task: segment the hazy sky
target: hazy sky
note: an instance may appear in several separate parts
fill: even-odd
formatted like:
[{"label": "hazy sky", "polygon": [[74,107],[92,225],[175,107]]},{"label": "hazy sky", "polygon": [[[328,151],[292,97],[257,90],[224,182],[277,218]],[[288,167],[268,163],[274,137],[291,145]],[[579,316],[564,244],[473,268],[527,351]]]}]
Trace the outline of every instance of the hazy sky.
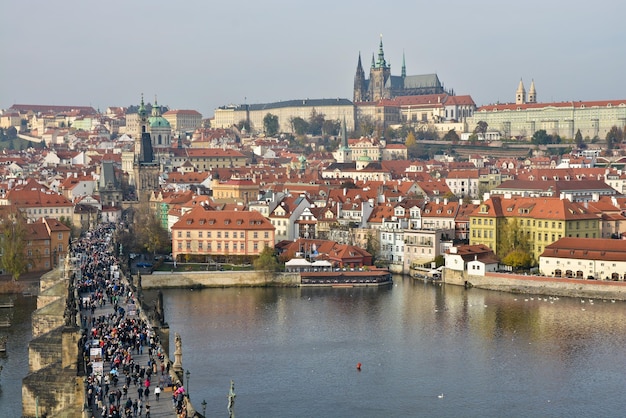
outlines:
[{"label": "hazy sky", "polygon": [[523,78],[527,91],[534,78],[539,101],[626,99],[625,65],[626,3],[622,0],[584,2],[580,0],[485,0],[409,1],[331,0],[304,1],[294,0],[220,1],[198,0],[108,0],[5,0],[0,8],[0,109],[16,104],[90,105],[103,110],[108,106],[126,106],[138,103],[142,92],[150,103],[157,94],[159,103],[178,109],[195,109],[210,117],[216,107],[229,104],[262,103],[305,98],[352,98],[353,82],[359,51],[367,74],[372,54],[378,50],[379,34],[383,34],[385,57],[392,65],[392,74],[399,75],[404,51],[408,76],[436,72],[446,88],[453,88],[457,94],[471,94],[477,105],[513,101],[518,82]]}]

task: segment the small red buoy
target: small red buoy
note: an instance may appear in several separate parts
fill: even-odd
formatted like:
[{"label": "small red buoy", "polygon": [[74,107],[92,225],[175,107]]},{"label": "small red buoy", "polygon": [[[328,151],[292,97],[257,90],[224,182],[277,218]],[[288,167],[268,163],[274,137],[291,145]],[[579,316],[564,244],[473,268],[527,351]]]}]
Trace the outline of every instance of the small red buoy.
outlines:
[{"label": "small red buoy", "polygon": [[361,367],[362,365],[359,361],[356,366],[357,370],[360,371],[361,369]]}]

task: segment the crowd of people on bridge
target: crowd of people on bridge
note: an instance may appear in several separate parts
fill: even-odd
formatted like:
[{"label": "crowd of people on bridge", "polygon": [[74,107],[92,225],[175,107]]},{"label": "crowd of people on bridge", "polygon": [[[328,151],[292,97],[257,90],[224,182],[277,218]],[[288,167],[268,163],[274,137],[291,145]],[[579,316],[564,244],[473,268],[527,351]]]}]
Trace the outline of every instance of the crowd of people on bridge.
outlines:
[{"label": "crowd of people on bridge", "polygon": [[[164,389],[174,386],[169,372],[170,364],[165,359],[158,336],[139,315],[139,308],[133,288],[124,283],[116,258],[112,253],[113,224],[104,224],[72,244],[73,257],[80,265],[79,273],[74,273],[75,286],[79,295],[80,321],[84,332],[80,342],[86,379],[86,406],[92,413],[92,417],[121,418],[150,417],[151,393],[157,403]],[[183,407],[173,395],[173,401],[183,415]]]}]

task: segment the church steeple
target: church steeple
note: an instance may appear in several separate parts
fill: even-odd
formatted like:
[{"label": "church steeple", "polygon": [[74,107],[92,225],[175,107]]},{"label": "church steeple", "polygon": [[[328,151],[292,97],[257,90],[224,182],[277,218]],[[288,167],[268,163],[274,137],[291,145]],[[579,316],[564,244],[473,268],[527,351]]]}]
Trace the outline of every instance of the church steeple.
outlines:
[{"label": "church steeple", "polygon": [[372,53],[371,67],[372,69],[375,68],[375,62],[374,53]]},{"label": "church steeple", "polygon": [[161,116],[160,108],[157,102],[157,97],[155,94],[155,100],[154,105],[152,108],[152,116],[155,117]]},{"label": "church steeple", "polygon": [[523,83],[522,79],[521,78],[516,92],[516,104],[522,104],[526,103],[526,92]]},{"label": "church steeple", "polygon": [[402,78],[406,78],[406,72],[405,55],[403,50],[402,62],[401,75]]},{"label": "church steeple", "polygon": [[354,80],[354,84],[353,99],[355,102],[366,101],[365,74],[362,66],[361,55],[359,51],[358,62],[356,72]]},{"label": "church steeple", "polygon": [[534,79],[531,81],[531,85],[528,94],[528,103],[537,103],[537,98],[535,86]]},{"label": "church steeple", "polygon": [[379,50],[378,53],[378,59],[376,63],[376,67],[379,68],[386,68],[387,66],[384,56],[383,44],[382,39],[382,33],[380,36]]}]

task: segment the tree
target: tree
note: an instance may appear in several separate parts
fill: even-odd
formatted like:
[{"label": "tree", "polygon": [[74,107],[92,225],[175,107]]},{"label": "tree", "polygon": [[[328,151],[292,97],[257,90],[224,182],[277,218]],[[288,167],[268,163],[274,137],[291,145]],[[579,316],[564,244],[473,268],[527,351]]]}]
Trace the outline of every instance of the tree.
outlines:
[{"label": "tree", "polygon": [[407,154],[410,159],[416,159],[419,153],[419,149],[417,141],[415,136],[413,132],[409,131],[407,137],[406,135],[405,145],[407,148]]},{"label": "tree", "polygon": [[460,139],[458,135],[455,130],[456,129],[451,129],[444,135],[443,140],[450,141],[454,143],[458,142]]},{"label": "tree", "polygon": [[477,134],[482,134],[484,140],[484,136],[487,131],[488,127],[488,123],[484,121],[479,121],[476,126],[473,132],[474,134],[479,135]]},{"label": "tree", "polygon": [[507,254],[501,261],[506,265],[513,267],[514,269],[527,268],[531,267],[532,263],[532,257],[528,252],[521,249],[514,249]]},{"label": "tree", "polygon": [[17,138],[17,129],[13,126],[11,126],[6,129],[6,134],[9,140],[12,140]]},{"label": "tree", "polygon": [[580,129],[578,129],[575,135],[575,143],[578,149],[583,149],[587,147],[583,139]]},{"label": "tree", "polygon": [[530,253],[530,247],[527,236],[521,229],[517,219],[512,218],[504,221],[504,222],[498,234],[498,240],[496,244],[496,250],[499,255],[506,255],[514,250],[521,250]]},{"label": "tree", "polygon": [[341,124],[339,121],[326,120],[323,122],[322,129],[322,134],[325,136],[335,136],[339,135]]},{"label": "tree", "polygon": [[315,109],[312,109],[311,114],[309,120],[309,133],[313,135],[322,135],[322,130],[325,120],[325,115],[320,113],[318,114]]},{"label": "tree", "polygon": [[241,119],[236,125],[239,131],[241,131],[245,129],[248,132],[250,132],[250,124],[248,120],[244,119]]},{"label": "tree", "polygon": [[290,121],[293,132],[300,136],[304,136],[309,130],[309,124],[307,121],[300,117],[293,117]]},{"label": "tree", "polygon": [[263,271],[265,275],[266,280],[279,270],[280,265],[277,259],[275,251],[272,247],[266,246],[261,252],[256,260],[254,260],[253,265],[255,270]]},{"label": "tree", "polygon": [[166,230],[162,227],[160,222],[156,215],[151,211],[148,204],[140,204],[134,214],[133,219],[133,232],[136,239],[142,249],[150,253],[155,254],[158,252],[168,252],[171,241]]},{"label": "tree", "polygon": [[279,125],[278,116],[274,115],[270,113],[267,113],[263,120],[264,131],[267,136],[274,136],[278,133],[279,129]]},{"label": "tree", "polygon": [[26,219],[19,211],[15,210],[3,214],[0,218],[0,231],[1,235],[0,247],[2,251],[2,256],[1,263],[3,270],[11,274],[13,279],[18,280],[19,276],[27,270],[27,260],[25,256],[26,240]]},{"label": "tree", "polygon": [[380,242],[377,236],[369,231],[366,238],[366,245],[365,249],[368,253],[372,255],[372,264],[375,264],[379,254],[380,250]]},{"label": "tree", "polygon": [[609,131],[606,136],[607,148],[608,150],[615,148],[618,144],[622,142],[623,138],[623,133],[622,129],[618,128],[617,126],[613,126]]},{"label": "tree", "polygon": [[359,118],[357,135],[364,136],[371,136],[375,130],[376,126],[372,118],[368,115]]},{"label": "tree", "polygon": [[536,145],[545,145],[551,143],[551,139],[550,137],[545,130],[542,129],[535,132],[532,137],[532,143]]}]

